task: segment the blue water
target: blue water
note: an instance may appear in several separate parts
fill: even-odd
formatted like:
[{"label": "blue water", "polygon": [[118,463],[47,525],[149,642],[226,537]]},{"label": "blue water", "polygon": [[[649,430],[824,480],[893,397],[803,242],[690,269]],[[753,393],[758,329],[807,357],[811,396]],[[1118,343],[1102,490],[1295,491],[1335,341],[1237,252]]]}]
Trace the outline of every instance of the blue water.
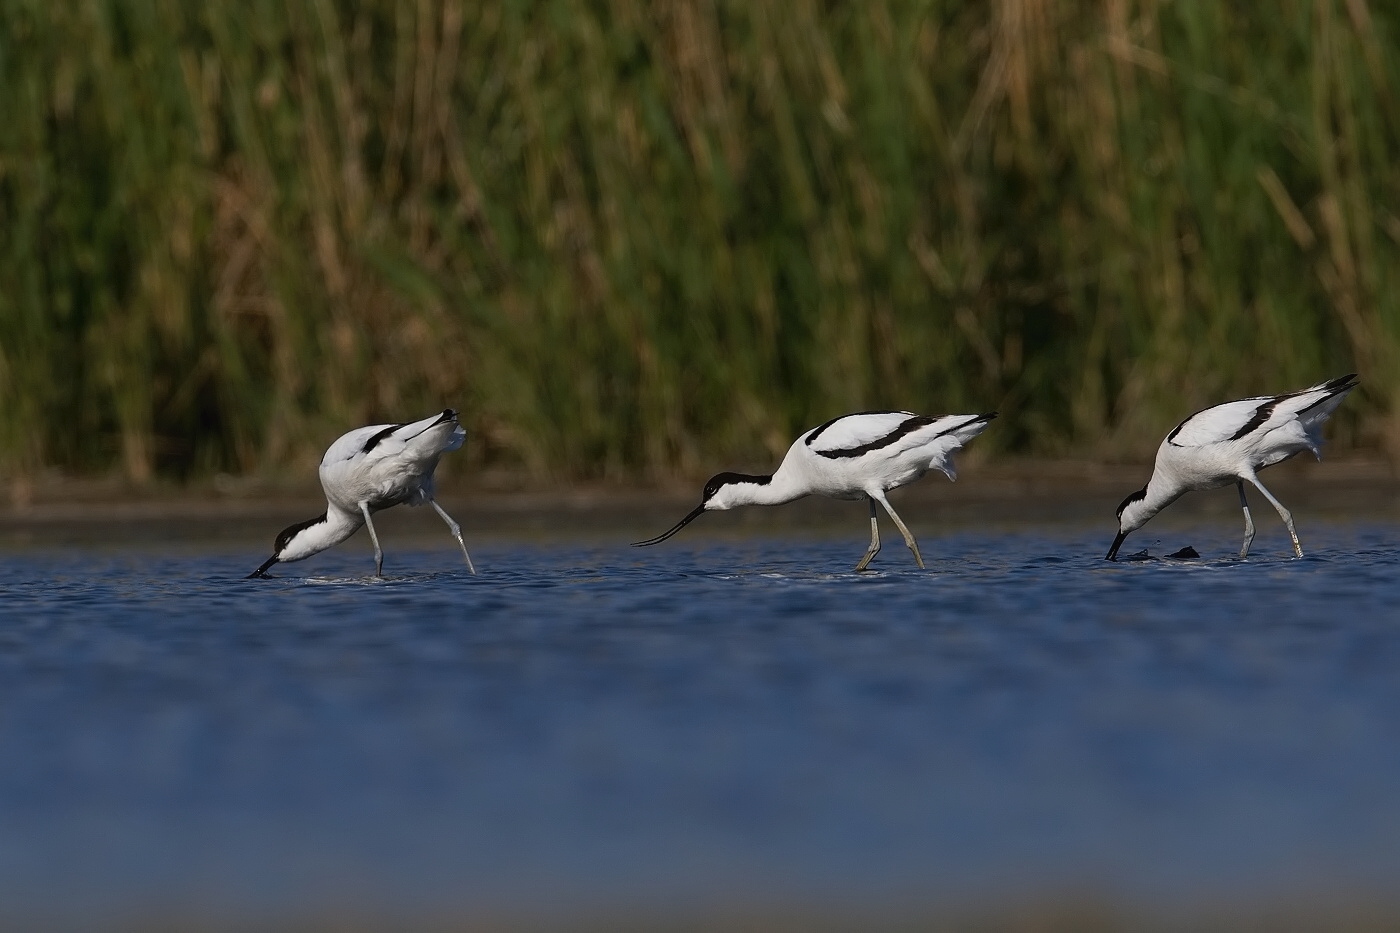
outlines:
[{"label": "blue water", "polygon": [[[610,544],[473,542],[480,576],[467,576],[449,542],[388,548],[387,580],[371,581],[363,541],[248,582],[262,549],[35,549],[0,556],[0,918],[162,914],[242,917],[366,909],[401,917],[645,909],[678,912],[726,904],[841,906],[993,902],[1008,896],[1085,892],[1140,905],[1384,896],[1400,862],[1400,526],[1314,523],[1303,529],[1309,557],[1289,560],[1285,538],[1263,527],[1251,560],[1104,562],[1105,530],[1064,528],[925,536],[929,572],[919,572],[896,538],[865,576],[848,572],[864,545],[855,537],[715,539],[696,534],[643,551]],[[1157,554],[1191,542],[1210,558],[1237,548],[1234,525],[1173,531]]]}]

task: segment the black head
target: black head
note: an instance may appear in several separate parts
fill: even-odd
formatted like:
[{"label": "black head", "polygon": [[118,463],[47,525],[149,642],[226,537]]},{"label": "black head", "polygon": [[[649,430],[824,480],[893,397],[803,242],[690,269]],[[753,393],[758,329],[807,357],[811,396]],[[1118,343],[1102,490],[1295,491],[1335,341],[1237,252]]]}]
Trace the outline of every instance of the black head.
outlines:
[{"label": "black head", "polygon": [[771,482],[772,477],[767,475],[753,475],[730,472],[722,472],[712,477],[707,483],[702,493],[702,505],[707,502],[724,486],[728,484],[743,483],[766,485]]},{"label": "black head", "polygon": [[308,520],[291,525],[281,531],[274,540],[273,555],[248,577],[249,579],[265,577],[267,569],[280,560],[280,556],[287,545],[298,533],[311,526],[327,521],[328,514],[324,512],[320,515]]},{"label": "black head", "polygon": [[1122,514],[1127,507],[1134,502],[1142,500],[1146,498],[1146,487],[1130,494],[1121,502],[1116,511],[1116,516],[1121,519]]},{"label": "black head", "polygon": [[725,472],[714,475],[703,488],[701,504],[694,509],[679,522],[666,532],[646,541],[637,542],[632,546],[650,546],[666,540],[706,511],[706,505],[726,485],[738,483],[748,483],[766,485],[771,481],[771,476],[752,475],[729,472]]},{"label": "black head", "polygon": [[1106,557],[1109,560],[1116,560],[1116,556],[1128,533],[1122,530],[1122,515],[1126,508],[1135,502],[1144,500],[1146,496],[1146,487],[1130,494],[1121,502],[1117,509],[1116,514],[1119,521],[1119,529]]},{"label": "black head", "polygon": [[277,536],[274,543],[274,554],[280,554],[286,546],[298,533],[311,526],[328,521],[328,513],[324,512],[318,516],[289,526],[281,531]]}]

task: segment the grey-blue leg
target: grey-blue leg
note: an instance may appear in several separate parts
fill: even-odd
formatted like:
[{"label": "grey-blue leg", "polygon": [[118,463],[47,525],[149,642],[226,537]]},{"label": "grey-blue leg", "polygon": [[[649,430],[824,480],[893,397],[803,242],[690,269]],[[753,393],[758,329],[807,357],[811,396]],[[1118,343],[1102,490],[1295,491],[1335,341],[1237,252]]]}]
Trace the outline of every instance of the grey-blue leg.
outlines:
[{"label": "grey-blue leg", "polygon": [[472,575],[476,574],[474,566],[462,537],[460,527],[433,499],[428,500],[433,508],[447,524],[453,537],[457,540],[466,560],[469,570]]},{"label": "grey-blue leg", "polygon": [[1298,536],[1290,513],[1262,484],[1256,476],[1251,475],[1246,477],[1274,506],[1282,518],[1288,530],[1294,546],[1296,556],[1300,558],[1304,556]]},{"label": "grey-blue leg", "polygon": [[1243,481],[1237,481],[1237,488],[1244,516],[1245,528],[1245,535],[1239,557],[1243,559],[1247,557],[1255,536],[1255,529],[1246,496]]},{"label": "grey-blue leg", "polygon": [[370,511],[366,502],[360,501],[359,506],[363,515],[374,547],[376,568],[375,577],[382,577],[382,569],[383,555],[371,517]]},{"label": "grey-blue leg", "polygon": [[864,571],[880,550],[880,545],[876,505],[874,499],[867,496],[871,531],[871,541],[866,553],[855,568],[856,572]]},{"label": "grey-blue leg", "polygon": [[890,505],[882,492],[871,494],[872,498],[880,503],[892,519],[903,536],[906,544],[912,553],[920,569],[926,569],[916,541],[911,533]]}]

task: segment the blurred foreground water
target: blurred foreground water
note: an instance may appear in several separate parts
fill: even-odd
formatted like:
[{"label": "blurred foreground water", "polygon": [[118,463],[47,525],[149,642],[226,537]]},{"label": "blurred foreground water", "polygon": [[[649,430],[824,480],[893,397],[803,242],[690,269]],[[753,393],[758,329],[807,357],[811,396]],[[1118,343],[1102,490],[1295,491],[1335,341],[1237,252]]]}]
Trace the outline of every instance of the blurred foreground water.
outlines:
[{"label": "blurred foreground water", "polygon": [[37,547],[0,553],[0,918],[14,928],[126,926],[156,917],[257,927],[294,918],[379,917],[387,923],[581,923],[580,917],[672,918],[751,910],[767,915],[930,916],[1062,899],[1110,903],[1139,916],[1294,906],[1393,905],[1400,852],[1400,524],[1298,519],[1308,558],[1293,561],[1272,513],[1256,507],[1261,533],[1250,561],[1233,560],[1239,529],[1220,522],[1142,531],[1124,549],[1162,554],[1193,543],[1206,560],[1103,562],[1111,526],[920,533],[930,571],[920,573],[896,536],[864,576],[848,572],[863,550],[863,513],[838,535],[714,539],[701,532],[652,549],[566,541],[474,543],[480,577],[467,575],[446,536],[405,544],[385,534],[387,579],[375,582],[364,538],[260,582],[241,579],[265,557],[262,546]]}]

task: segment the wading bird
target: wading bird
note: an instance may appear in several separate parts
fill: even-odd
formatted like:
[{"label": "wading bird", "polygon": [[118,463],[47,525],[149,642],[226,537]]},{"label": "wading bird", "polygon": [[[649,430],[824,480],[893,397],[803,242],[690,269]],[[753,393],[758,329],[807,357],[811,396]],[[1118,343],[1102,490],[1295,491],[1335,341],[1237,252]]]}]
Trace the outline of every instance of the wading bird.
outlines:
[{"label": "wading bird", "polygon": [[340,437],[328,448],[318,471],[328,504],[323,514],[285,529],[275,539],[273,555],[248,577],[267,577],[266,571],[275,563],[298,561],[342,543],[363,525],[367,525],[375,553],[376,576],[382,576],[383,555],[370,514],[400,504],[418,506],[427,503],[441,516],[460,545],[471,574],[476,573],[458,525],[434,500],[433,474],[441,454],[461,448],[465,435],[455,411],[451,409],[410,424],[373,425],[359,428]]},{"label": "wading bird", "polygon": [[1118,508],[1119,530],[1105,559],[1115,560],[1124,538],[1188,491],[1223,487],[1233,482],[1237,486],[1245,524],[1245,535],[1239,558],[1247,557],[1255,534],[1243,483],[1253,484],[1278,511],[1290,534],[1297,558],[1304,555],[1289,511],[1262,485],[1256,473],[1308,449],[1320,459],[1321,427],[1357,383],[1354,373],[1293,393],[1228,402],[1197,412],[1179,424],[1160,445],[1148,486],[1129,495]]},{"label": "wading bird", "polygon": [[889,490],[914,482],[935,468],[953,480],[957,478],[951,455],[984,430],[996,413],[932,417],[899,411],[880,411],[844,415],[804,433],[793,443],[777,471],[771,475],[751,475],[726,472],[712,477],[704,488],[700,505],[664,534],[633,545],[646,547],[666,540],[704,512],[754,504],[775,506],[810,495],[853,500],[864,498],[868,501],[871,532],[870,546],[854,570],[864,571],[880,549],[876,502],[882,506],[898,528],[921,570],[925,566],[915,539],[885,497]]}]

